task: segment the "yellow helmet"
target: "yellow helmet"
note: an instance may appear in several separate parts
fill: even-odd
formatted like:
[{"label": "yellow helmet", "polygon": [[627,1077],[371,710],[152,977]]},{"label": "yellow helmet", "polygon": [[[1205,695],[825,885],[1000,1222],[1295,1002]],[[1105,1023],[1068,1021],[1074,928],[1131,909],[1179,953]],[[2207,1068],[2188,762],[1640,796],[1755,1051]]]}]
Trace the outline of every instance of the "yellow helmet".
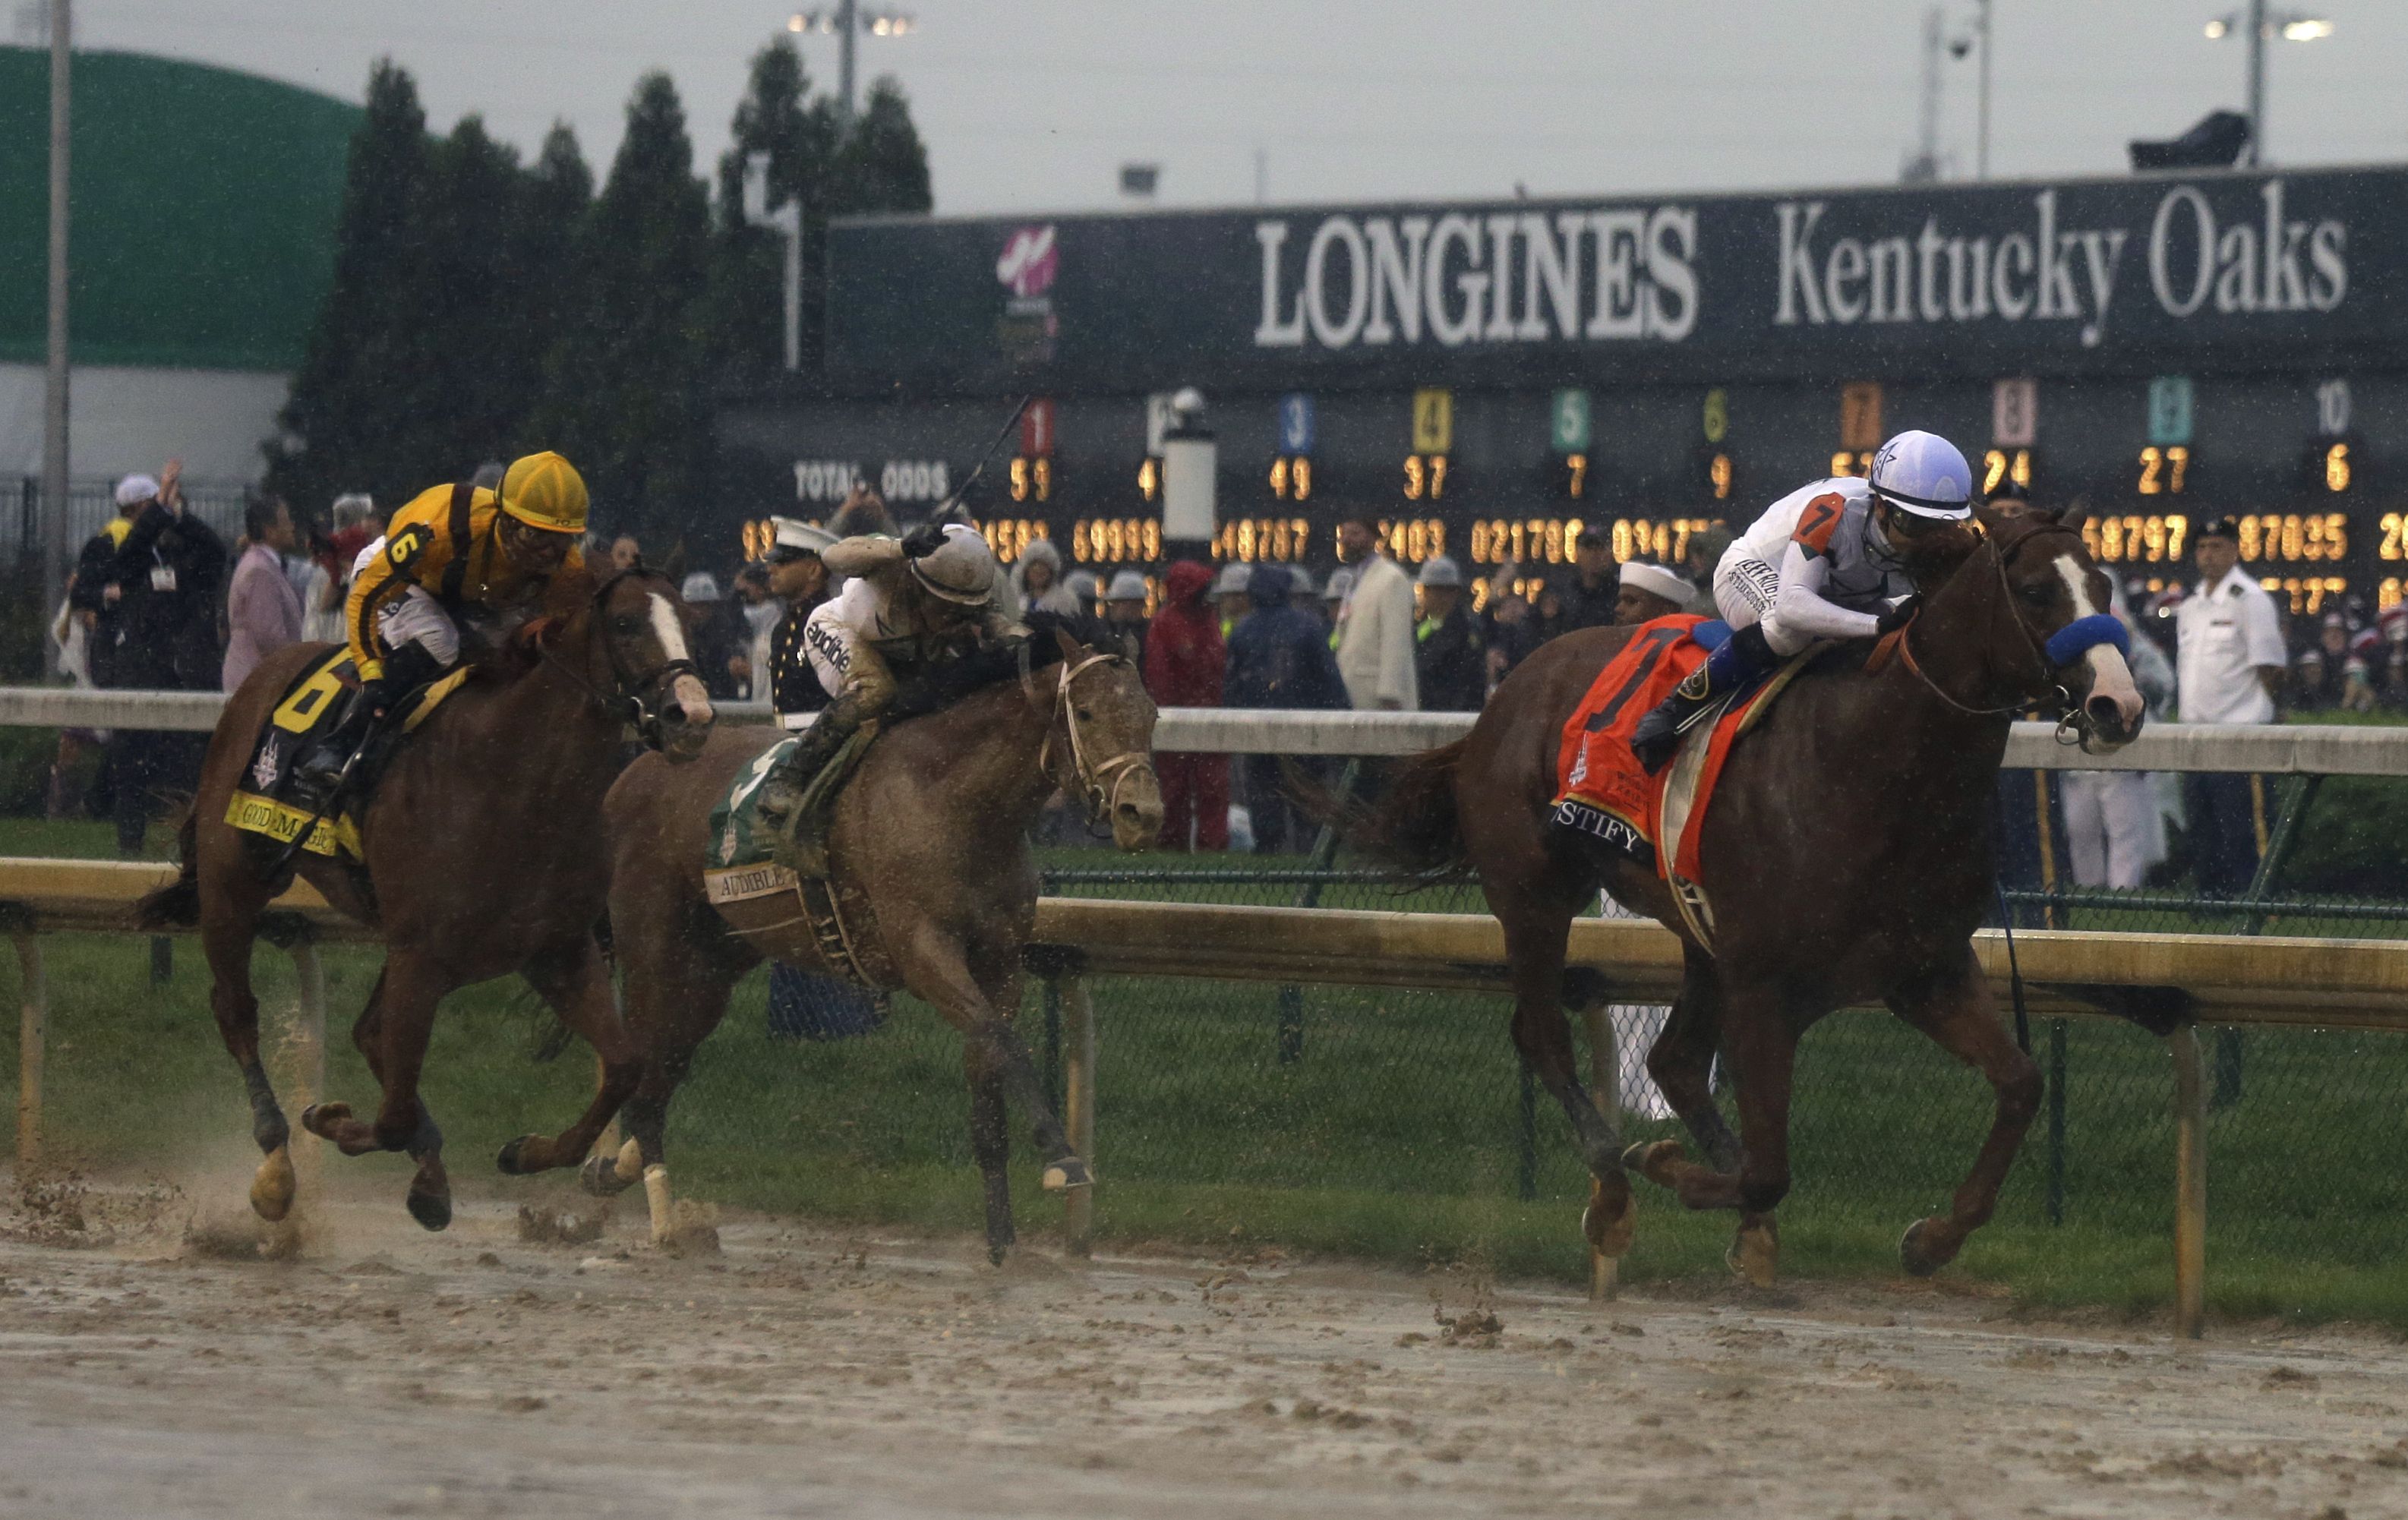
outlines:
[{"label": "yellow helmet", "polygon": [[570,534],[583,533],[587,523],[588,491],[575,466],[558,453],[547,451],[522,457],[510,465],[501,483],[499,497],[502,509],[513,518],[537,528]]}]

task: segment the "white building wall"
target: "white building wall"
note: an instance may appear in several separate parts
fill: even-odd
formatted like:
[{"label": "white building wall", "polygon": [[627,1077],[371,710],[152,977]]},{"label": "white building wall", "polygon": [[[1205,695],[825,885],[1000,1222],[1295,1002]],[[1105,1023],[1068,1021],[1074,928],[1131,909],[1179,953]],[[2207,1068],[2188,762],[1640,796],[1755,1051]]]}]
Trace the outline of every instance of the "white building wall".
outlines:
[{"label": "white building wall", "polygon": [[[111,479],[136,471],[155,474],[169,458],[180,458],[190,481],[229,485],[255,483],[265,470],[261,444],[276,434],[276,416],[287,397],[289,375],[254,371],[79,366],[73,373],[70,394],[70,474],[75,480]],[[45,372],[40,366],[0,364],[0,484],[42,474]]]}]

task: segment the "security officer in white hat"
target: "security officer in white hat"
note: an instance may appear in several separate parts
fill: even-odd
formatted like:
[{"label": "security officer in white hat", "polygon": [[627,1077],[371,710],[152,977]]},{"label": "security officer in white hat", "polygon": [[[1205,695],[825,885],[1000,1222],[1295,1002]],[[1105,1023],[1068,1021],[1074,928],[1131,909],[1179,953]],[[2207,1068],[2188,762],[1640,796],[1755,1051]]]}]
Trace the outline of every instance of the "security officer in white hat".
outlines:
[{"label": "security officer in white hat", "polygon": [[1619,592],[1615,610],[1616,624],[1634,625],[1659,618],[1690,611],[1696,599],[1695,589],[1684,578],[1663,566],[1638,560],[1625,561],[1618,568]]}]

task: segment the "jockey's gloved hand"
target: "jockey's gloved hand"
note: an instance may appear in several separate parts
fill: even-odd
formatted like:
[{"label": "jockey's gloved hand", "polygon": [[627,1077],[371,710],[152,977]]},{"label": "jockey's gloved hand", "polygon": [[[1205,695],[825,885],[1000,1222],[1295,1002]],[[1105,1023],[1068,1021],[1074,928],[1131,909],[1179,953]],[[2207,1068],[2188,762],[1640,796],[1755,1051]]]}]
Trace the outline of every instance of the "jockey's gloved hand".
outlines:
[{"label": "jockey's gloved hand", "polygon": [[1876,636],[1885,636],[1903,628],[1913,618],[1919,606],[1919,595],[1910,594],[1879,616],[1875,630]]},{"label": "jockey's gloved hand", "polygon": [[945,537],[941,526],[932,523],[924,523],[910,530],[901,540],[901,546],[908,559],[921,559],[933,552],[944,544]]},{"label": "jockey's gloved hand", "polygon": [[357,696],[358,710],[374,714],[380,714],[389,710],[401,694],[400,689],[388,678],[380,677],[361,682]]}]

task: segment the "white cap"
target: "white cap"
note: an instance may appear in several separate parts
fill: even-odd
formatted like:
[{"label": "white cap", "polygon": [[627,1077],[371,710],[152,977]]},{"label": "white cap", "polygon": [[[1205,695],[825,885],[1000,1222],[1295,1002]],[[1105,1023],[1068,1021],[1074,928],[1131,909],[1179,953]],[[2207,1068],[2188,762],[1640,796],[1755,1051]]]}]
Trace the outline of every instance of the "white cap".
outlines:
[{"label": "white cap", "polygon": [[1342,601],[1351,594],[1355,577],[1351,569],[1341,566],[1333,571],[1323,591],[1323,599],[1327,602]]},{"label": "white cap", "polygon": [[1216,596],[1246,594],[1252,567],[1242,563],[1233,562],[1223,569],[1213,585],[1211,595]]},{"label": "white cap", "polygon": [[1147,598],[1148,589],[1143,576],[1134,569],[1122,569],[1114,575],[1104,599],[1111,602],[1142,602]]},{"label": "white cap", "polygon": [[1626,561],[1619,568],[1619,584],[1647,593],[1685,608],[1694,599],[1695,588],[1685,579],[1665,567],[1641,561]]},{"label": "white cap", "polygon": [[115,488],[114,497],[116,505],[122,508],[130,507],[158,497],[161,488],[156,479],[146,474],[131,474],[122,479]]},{"label": "white cap", "polygon": [[794,518],[773,517],[771,521],[774,528],[773,548],[799,550],[817,555],[838,541],[837,536],[825,529]]},{"label": "white cap", "polygon": [[1291,577],[1290,596],[1312,595],[1316,589],[1314,580],[1310,571],[1297,565],[1287,566]]},{"label": "white cap", "polygon": [[1420,587],[1459,588],[1464,584],[1460,567],[1448,556],[1440,554],[1433,556],[1423,564],[1416,578],[1416,582]]}]

